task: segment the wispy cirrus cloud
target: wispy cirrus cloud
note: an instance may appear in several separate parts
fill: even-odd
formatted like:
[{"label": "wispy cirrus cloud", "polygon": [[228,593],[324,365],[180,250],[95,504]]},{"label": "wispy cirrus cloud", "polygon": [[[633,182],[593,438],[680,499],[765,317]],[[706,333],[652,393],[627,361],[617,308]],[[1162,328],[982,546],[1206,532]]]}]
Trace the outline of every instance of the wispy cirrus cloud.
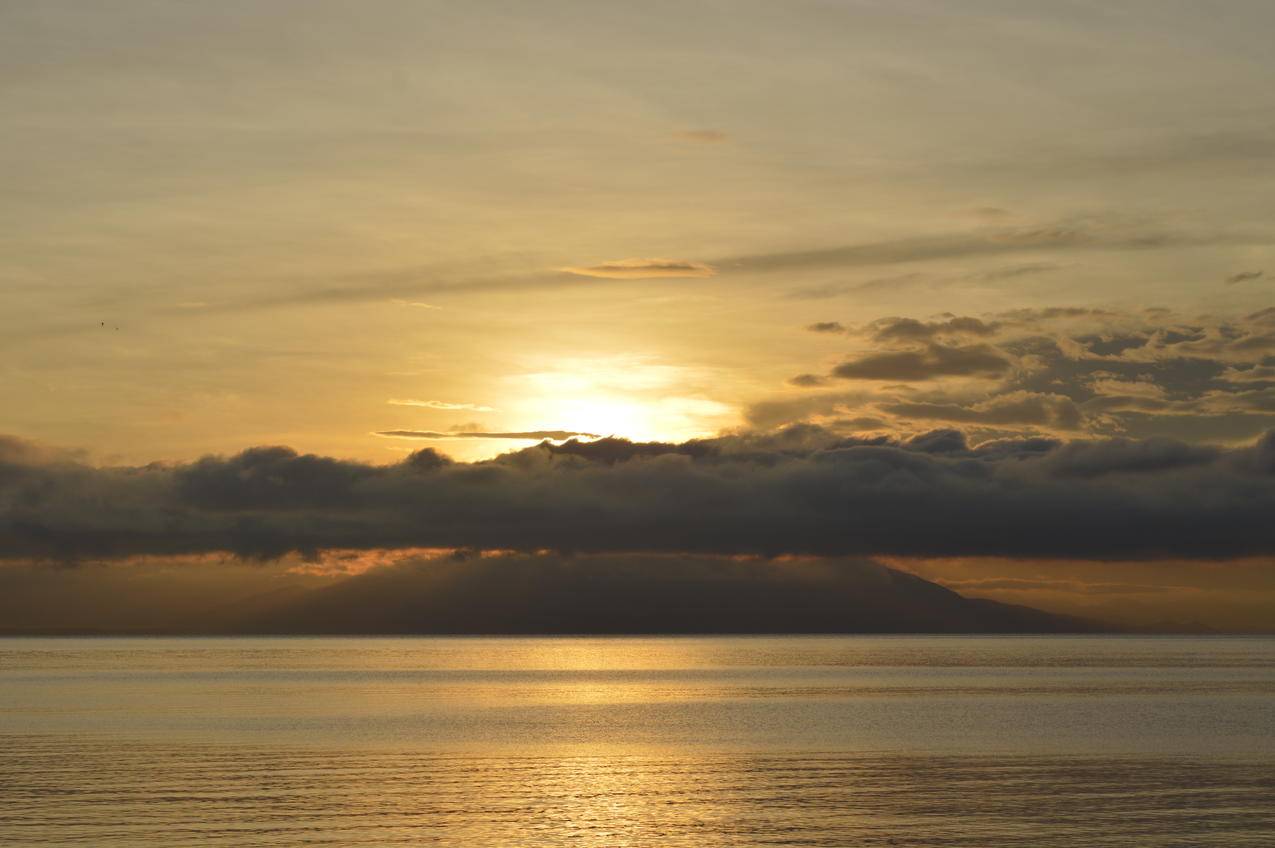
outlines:
[{"label": "wispy cirrus cloud", "polygon": [[706,263],[682,259],[654,258],[630,258],[610,261],[588,266],[573,266],[561,268],[566,273],[582,276],[617,279],[676,278],[697,278],[710,277],[716,275],[716,268]]},{"label": "wispy cirrus cloud", "polygon": [[392,405],[418,407],[448,411],[495,412],[494,407],[469,403],[458,403],[434,400],[425,400],[405,398],[391,398],[386,402]]},{"label": "wispy cirrus cloud", "polygon": [[1232,274],[1225,278],[1225,283],[1229,285],[1260,279],[1264,276],[1264,270],[1253,270],[1251,271],[1244,271]]},{"label": "wispy cirrus cloud", "polygon": [[724,142],[729,139],[729,135],[724,131],[713,129],[695,129],[682,131],[675,133],[676,138],[686,141],[711,144]]},{"label": "wispy cirrus cloud", "polygon": [[[1225,245],[1269,245],[1273,236],[1261,231],[1187,229],[1100,218],[1081,218],[1024,226],[979,228],[971,231],[914,236],[906,238],[809,249],[721,257],[711,260],[716,267],[750,273],[769,273],[831,268],[845,269],[907,265],[945,261],[1046,254],[1056,258],[1084,252],[1151,251]],[[985,281],[1052,272],[1063,267],[1057,261],[1033,260],[1000,268],[947,278],[952,281],[963,279]],[[795,290],[790,296],[800,299],[826,297],[860,289],[924,281],[921,277],[895,277],[884,280]]]}]

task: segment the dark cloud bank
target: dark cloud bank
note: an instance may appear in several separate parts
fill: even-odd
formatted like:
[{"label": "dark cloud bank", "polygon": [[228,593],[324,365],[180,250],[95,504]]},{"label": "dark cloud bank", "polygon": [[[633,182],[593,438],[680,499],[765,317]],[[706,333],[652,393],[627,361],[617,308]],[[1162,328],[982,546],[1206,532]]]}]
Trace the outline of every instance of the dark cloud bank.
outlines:
[{"label": "dark cloud bank", "polygon": [[454,463],[431,449],[420,450],[396,465],[378,466],[266,447],[179,465],[100,468],[10,440],[0,455],[0,559],[54,561],[225,552],[256,559],[333,549],[451,548],[589,553],[647,553],[848,556],[987,556],[1090,559],[1224,558],[1275,554],[1275,431],[1248,447],[1225,449],[1163,439],[1058,441],[1042,438],[1004,439],[973,446],[956,430],[937,430],[903,441],[838,436],[814,426],[795,426],[773,435],[734,436],[676,444],[634,443],[617,439],[540,445],[479,463]]}]

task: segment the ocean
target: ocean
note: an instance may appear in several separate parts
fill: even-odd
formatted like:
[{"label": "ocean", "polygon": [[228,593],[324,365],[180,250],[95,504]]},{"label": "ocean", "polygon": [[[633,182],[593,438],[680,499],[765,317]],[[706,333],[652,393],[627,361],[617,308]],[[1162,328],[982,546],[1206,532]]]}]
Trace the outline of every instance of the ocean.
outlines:
[{"label": "ocean", "polygon": [[0,638],[0,846],[290,846],[328,845],[557,846],[1275,846],[1275,639],[1238,637],[770,636],[766,637],[341,638]]}]

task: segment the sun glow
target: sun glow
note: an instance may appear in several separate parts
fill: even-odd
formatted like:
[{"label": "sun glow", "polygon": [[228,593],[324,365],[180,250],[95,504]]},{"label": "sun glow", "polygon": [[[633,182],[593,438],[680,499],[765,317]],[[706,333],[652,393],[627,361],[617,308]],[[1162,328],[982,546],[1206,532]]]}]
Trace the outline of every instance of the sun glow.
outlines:
[{"label": "sun glow", "polygon": [[554,403],[552,418],[568,422],[571,429],[599,436],[626,436],[630,438],[645,438],[654,432],[651,409],[640,403],[614,398],[565,398]]},{"label": "sun glow", "polygon": [[575,359],[555,361],[516,378],[522,393],[512,410],[522,426],[553,426],[601,436],[616,436],[640,441],[663,440],[677,441],[711,435],[734,423],[734,409],[703,396],[696,384],[707,381],[706,375],[687,368],[658,363],[646,357],[616,357],[595,360]]}]

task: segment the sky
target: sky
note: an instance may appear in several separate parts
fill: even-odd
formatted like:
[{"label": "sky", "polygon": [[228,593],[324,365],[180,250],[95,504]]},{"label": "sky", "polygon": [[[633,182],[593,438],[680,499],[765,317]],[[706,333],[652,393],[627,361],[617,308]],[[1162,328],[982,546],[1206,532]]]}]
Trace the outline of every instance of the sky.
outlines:
[{"label": "sky", "polygon": [[0,2],[0,559],[17,569],[93,561],[103,568],[216,568],[265,592],[240,564],[255,557],[301,581],[345,579],[348,550],[398,569],[403,549],[515,550],[549,555],[868,558],[970,595],[1075,615],[1258,629],[1275,614],[1275,543],[1265,520],[1275,501],[1275,319],[1275,63],[1269,45],[1275,10],[1268,2],[696,2],[690,3],[174,2]]}]

